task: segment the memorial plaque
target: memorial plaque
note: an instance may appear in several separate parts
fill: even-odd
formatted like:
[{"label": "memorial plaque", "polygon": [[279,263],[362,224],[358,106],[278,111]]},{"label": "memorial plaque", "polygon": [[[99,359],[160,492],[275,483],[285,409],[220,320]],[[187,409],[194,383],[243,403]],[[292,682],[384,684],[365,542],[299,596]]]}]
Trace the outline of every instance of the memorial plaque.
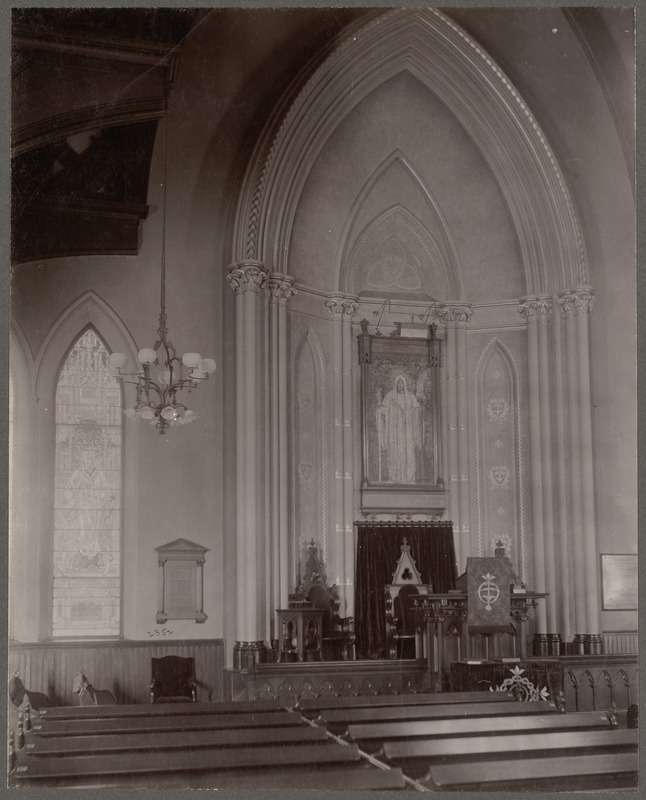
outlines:
[{"label": "memorial plaque", "polygon": [[603,593],[603,610],[637,610],[638,585],[637,554],[601,554]]},{"label": "memorial plaque", "polygon": [[186,619],[195,618],[197,609],[196,594],[197,583],[196,566],[195,562],[167,561],[166,568],[164,610],[170,619]]},{"label": "memorial plaque", "polygon": [[203,565],[207,548],[185,539],[179,539],[154,549],[158,552],[158,562],[160,570],[159,602],[156,620],[157,624],[164,624],[170,619],[193,619],[198,623],[202,623],[208,618],[203,609]]}]

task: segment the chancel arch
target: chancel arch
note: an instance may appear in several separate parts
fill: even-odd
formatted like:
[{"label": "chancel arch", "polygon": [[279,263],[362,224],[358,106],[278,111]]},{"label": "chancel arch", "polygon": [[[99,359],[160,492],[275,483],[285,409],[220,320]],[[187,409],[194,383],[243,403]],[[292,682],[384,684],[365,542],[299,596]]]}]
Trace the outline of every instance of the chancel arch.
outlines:
[{"label": "chancel arch", "polygon": [[266,149],[257,150],[245,176],[237,215],[234,246],[238,258],[259,258],[281,272],[287,272],[294,219],[309,172],[306,166],[315,163],[330,135],[373,90],[404,71],[412,75],[446,104],[475,142],[496,176],[511,213],[520,245],[526,292],[538,292],[587,283],[586,254],[578,222],[562,175],[548,143],[526,104],[498,66],[464,31],[436,9],[410,9],[379,14],[337,46],[294,99],[284,118],[275,122],[274,132],[265,134]]},{"label": "chancel arch", "polygon": [[[541,565],[555,553],[554,489],[563,465],[542,466],[541,449],[550,449],[557,419],[554,414],[572,391],[589,408],[589,384],[569,387],[566,381],[550,382],[546,369],[550,348],[561,348],[560,333],[544,312],[560,294],[588,280],[586,253],[574,207],[550,145],[520,94],[487,53],[448,17],[432,8],[377,13],[339,42],[297,92],[283,96],[284,114],[269,121],[245,173],[235,221],[233,248],[240,264],[253,264],[279,281],[291,273],[296,294],[288,312],[321,313],[320,302],[330,314],[323,336],[330,355],[331,386],[329,414],[335,425],[330,448],[330,530],[338,531],[343,541],[337,572],[344,608],[352,609],[356,539],[351,530],[362,505],[360,386],[356,337],[363,318],[378,335],[414,332],[433,322],[443,343],[442,389],[445,507],[446,519],[452,519],[458,570],[480,547],[471,498],[481,490],[474,457],[474,433],[483,410],[474,411],[473,391],[483,377],[470,357],[469,339],[479,326],[505,327],[509,304],[518,304],[516,341],[523,341],[522,322],[527,325],[528,401],[532,409],[529,441],[531,533],[519,510],[525,498],[516,497],[508,513],[518,524],[515,534],[521,569],[536,578],[536,589],[557,597],[556,575]],[[557,629],[551,600],[548,615],[542,608],[537,625]],[[579,455],[579,438],[572,431],[564,446]],[[517,372],[510,386],[518,398],[521,379]],[[509,475],[522,473],[516,453]],[[502,476],[501,465],[491,463],[486,472]],[[564,494],[582,492],[566,479]],[[511,449],[521,446],[517,428]],[[586,631],[599,625],[585,620]],[[532,541],[532,560],[525,542]],[[590,415],[579,416],[586,426]]]}]

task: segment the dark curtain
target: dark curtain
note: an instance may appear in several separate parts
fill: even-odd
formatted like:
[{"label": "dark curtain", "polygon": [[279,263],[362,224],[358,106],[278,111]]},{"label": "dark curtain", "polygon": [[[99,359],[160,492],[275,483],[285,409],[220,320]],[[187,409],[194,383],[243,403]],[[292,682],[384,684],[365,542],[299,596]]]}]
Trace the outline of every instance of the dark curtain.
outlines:
[{"label": "dark curtain", "polygon": [[434,592],[442,593],[455,588],[456,568],[452,526],[452,522],[412,523],[358,523],[358,544],[356,574],[355,621],[356,641],[358,658],[387,658],[385,612],[385,586],[390,584],[400,556],[403,539],[406,538],[411,547],[411,553],[423,582],[432,585]]}]

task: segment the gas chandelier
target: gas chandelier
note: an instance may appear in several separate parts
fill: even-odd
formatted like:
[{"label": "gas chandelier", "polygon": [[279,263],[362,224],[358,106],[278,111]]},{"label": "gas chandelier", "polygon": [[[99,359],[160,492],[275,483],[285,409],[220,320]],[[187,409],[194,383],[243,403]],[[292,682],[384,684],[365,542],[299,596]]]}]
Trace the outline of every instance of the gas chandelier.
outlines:
[{"label": "gas chandelier", "polygon": [[[137,356],[142,371],[129,372],[127,368],[128,358],[124,353],[112,353],[109,357],[109,373],[124,383],[134,384],[136,388],[135,405],[123,411],[131,420],[146,421],[158,428],[160,434],[164,434],[167,427],[189,424],[198,416],[178,399],[178,394],[185,390],[189,393],[216,370],[214,359],[204,358],[197,352],[187,352],[180,359],[169,337],[165,299],[165,262],[167,171],[167,119],[164,134],[164,169],[163,220],[161,266],[161,299],[157,338],[153,347],[140,349]],[[155,379],[151,374],[155,366],[162,367]]]}]

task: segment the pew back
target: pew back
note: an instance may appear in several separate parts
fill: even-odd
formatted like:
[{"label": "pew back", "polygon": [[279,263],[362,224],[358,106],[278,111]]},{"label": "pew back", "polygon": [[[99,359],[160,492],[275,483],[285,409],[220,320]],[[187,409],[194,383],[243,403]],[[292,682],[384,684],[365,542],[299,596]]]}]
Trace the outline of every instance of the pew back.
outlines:
[{"label": "pew back", "polygon": [[431,775],[426,785],[433,790],[455,790],[466,791],[495,790],[499,791],[514,790],[518,791],[612,789],[636,787],[638,778],[638,753],[613,753],[609,754],[581,755],[507,760],[453,764],[440,764],[431,768]]},{"label": "pew back", "polygon": [[39,736],[80,736],[99,735],[109,733],[137,733],[144,734],[154,731],[200,731],[239,728],[251,728],[281,726],[306,725],[301,717],[289,711],[269,711],[261,714],[243,713],[189,715],[145,716],[120,718],[55,720],[43,720],[33,725],[33,733]]},{"label": "pew back", "polygon": [[615,730],[552,732],[545,733],[537,732],[508,735],[401,741],[385,742],[382,748],[376,755],[390,764],[401,766],[407,775],[418,778],[425,775],[430,778],[429,769],[438,763],[485,761],[493,761],[497,759],[547,756],[619,752],[637,752],[638,736],[636,730]]},{"label": "pew back", "polygon": [[385,722],[349,724],[348,737],[353,741],[365,743],[373,742],[373,748],[383,742],[399,739],[457,737],[480,735],[500,735],[525,732],[553,731],[609,730],[614,725],[608,715],[598,712],[579,712],[568,714],[526,715],[501,718],[493,717]]}]

